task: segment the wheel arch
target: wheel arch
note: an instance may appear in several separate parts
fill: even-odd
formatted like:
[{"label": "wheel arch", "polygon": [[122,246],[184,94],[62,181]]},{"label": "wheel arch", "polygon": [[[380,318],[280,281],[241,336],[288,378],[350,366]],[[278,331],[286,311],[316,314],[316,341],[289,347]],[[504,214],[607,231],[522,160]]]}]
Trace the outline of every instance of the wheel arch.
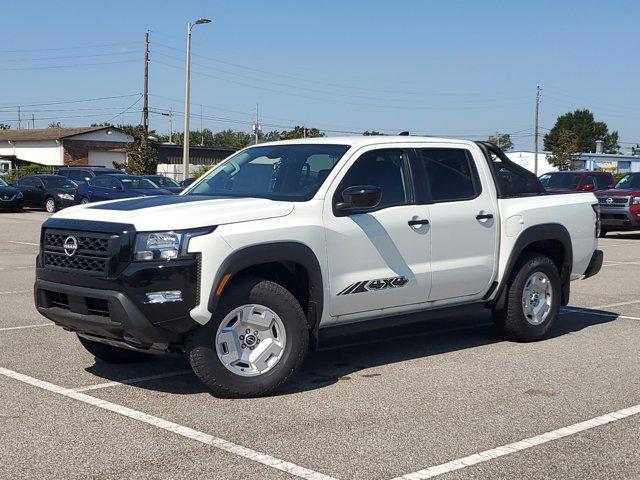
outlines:
[{"label": "wheel arch", "polygon": [[312,348],[317,347],[317,340],[319,323],[323,310],[323,284],[321,267],[316,255],[311,248],[301,242],[274,242],[245,247],[235,251],[224,261],[216,273],[209,298],[208,306],[209,312],[214,313],[220,299],[227,288],[244,275],[255,275],[280,283],[292,293],[300,303],[307,319],[312,337]]},{"label": "wheel arch", "polygon": [[522,254],[528,252],[537,252],[548,256],[556,266],[560,275],[562,292],[561,305],[568,305],[570,293],[570,279],[573,262],[573,255],[571,239],[569,232],[563,225],[556,223],[548,223],[528,227],[518,236],[510,255],[502,278],[496,288],[497,293],[492,300],[488,302],[491,308],[500,309],[504,308],[506,299],[507,285]]}]

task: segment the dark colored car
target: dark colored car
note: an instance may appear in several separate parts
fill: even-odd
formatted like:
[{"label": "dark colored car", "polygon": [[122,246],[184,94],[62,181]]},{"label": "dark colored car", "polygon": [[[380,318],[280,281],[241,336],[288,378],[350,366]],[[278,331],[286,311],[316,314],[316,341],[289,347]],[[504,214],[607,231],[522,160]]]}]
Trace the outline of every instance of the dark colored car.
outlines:
[{"label": "dark colored car", "polygon": [[23,201],[25,207],[40,208],[45,210],[50,213],[53,213],[60,209],[73,205],[75,201],[75,195],[78,185],[67,178],[59,175],[49,174],[41,174],[22,177],[14,184],[22,193],[24,197]]},{"label": "dark colored car", "polygon": [[173,195],[173,193],[165,189],[161,189],[154,183],[143,176],[120,174],[108,174],[106,175],[99,175],[80,185],[76,197],[76,203],[86,203],[100,201],[120,199],[145,196],[164,195]]},{"label": "dark colored car", "polygon": [[87,182],[92,178],[99,175],[112,174],[118,174],[123,172],[115,169],[100,167],[62,167],[58,170],[58,174],[66,177],[73,181],[79,185]]},{"label": "dark colored car", "polygon": [[551,172],[544,174],[539,177],[540,181],[547,191],[554,192],[581,191],[597,191],[611,188],[615,185],[615,181],[611,173],[606,172],[584,171],[564,171],[562,172]]},{"label": "dark colored car", "polygon": [[14,211],[18,212],[22,210],[23,206],[23,201],[24,197],[21,191],[17,188],[13,186],[9,185],[0,177],[0,209]]},{"label": "dark colored car", "polygon": [[600,207],[600,219],[601,225],[600,236],[604,237],[608,231],[623,231],[640,230],[640,173],[631,173],[626,175],[611,189],[597,192],[597,196]]},{"label": "dark colored car", "polygon": [[176,194],[180,193],[184,188],[178,183],[172,179],[161,175],[147,175],[144,177],[150,180],[161,188],[169,191]]},{"label": "dark colored car", "polygon": [[196,179],[195,177],[191,177],[181,181],[180,184],[180,185],[183,189],[192,184]]}]

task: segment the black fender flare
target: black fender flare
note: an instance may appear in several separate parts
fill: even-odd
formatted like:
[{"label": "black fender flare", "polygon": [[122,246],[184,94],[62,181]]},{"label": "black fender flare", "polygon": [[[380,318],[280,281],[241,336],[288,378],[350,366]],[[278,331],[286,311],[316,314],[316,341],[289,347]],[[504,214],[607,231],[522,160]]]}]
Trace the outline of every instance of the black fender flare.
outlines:
[{"label": "black fender flare", "polygon": [[531,226],[527,228],[518,236],[510,255],[505,270],[504,274],[499,284],[494,284],[494,288],[491,288],[485,297],[488,298],[495,289],[497,293],[492,301],[488,302],[491,308],[500,309],[504,308],[506,297],[506,285],[511,277],[516,264],[524,250],[532,244],[539,241],[550,240],[560,241],[564,248],[564,254],[560,274],[562,289],[562,294],[561,305],[568,305],[570,290],[570,279],[573,263],[573,255],[571,238],[568,231],[564,225],[556,223],[548,223]]},{"label": "black fender flare", "polygon": [[226,258],[216,273],[209,298],[208,309],[213,314],[218,304],[220,296],[216,294],[217,288],[225,275],[230,274],[232,278],[243,269],[257,265],[274,262],[294,262],[300,264],[307,270],[309,278],[309,302],[307,312],[307,318],[311,330],[316,338],[321,317],[323,311],[324,293],[321,267],[316,255],[311,248],[302,243],[286,241],[260,244],[245,247],[235,251]]}]

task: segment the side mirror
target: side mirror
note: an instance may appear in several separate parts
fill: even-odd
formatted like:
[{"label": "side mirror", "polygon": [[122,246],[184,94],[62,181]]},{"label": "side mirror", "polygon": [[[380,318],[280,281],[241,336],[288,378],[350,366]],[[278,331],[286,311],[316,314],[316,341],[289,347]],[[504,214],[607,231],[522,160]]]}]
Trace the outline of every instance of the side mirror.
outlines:
[{"label": "side mirror", "polygon": [[44,185],[40,184],[36,184],[35,187],[38,189],[44,189]]},{"label": "side mirror", "polygon": [[363,185],[359,186],[351,186],[342,191],[342,201],[335,204],[335,211],[346,215],[360,213],[364,213],[376,207],[380,202],[382,195],[382,190],[380,187],[371,185]]},{"label": "side mirror", "polygon": [[593,191],[595,188],[593,184],[585,184],[587,185],[583,185],[581,188],[582,191]]}]

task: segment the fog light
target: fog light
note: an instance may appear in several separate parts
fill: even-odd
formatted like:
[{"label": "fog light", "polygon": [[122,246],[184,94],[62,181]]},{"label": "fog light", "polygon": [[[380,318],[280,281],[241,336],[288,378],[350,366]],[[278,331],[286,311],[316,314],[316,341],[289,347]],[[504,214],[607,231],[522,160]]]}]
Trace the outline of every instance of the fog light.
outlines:
[{"label": "fog light", "polygon": [[157,292],[150,292],[146,294],[148,301],[145,303],[160,303],[175,302],[182,301],[182,295],[181,291],[161,291]]}]

